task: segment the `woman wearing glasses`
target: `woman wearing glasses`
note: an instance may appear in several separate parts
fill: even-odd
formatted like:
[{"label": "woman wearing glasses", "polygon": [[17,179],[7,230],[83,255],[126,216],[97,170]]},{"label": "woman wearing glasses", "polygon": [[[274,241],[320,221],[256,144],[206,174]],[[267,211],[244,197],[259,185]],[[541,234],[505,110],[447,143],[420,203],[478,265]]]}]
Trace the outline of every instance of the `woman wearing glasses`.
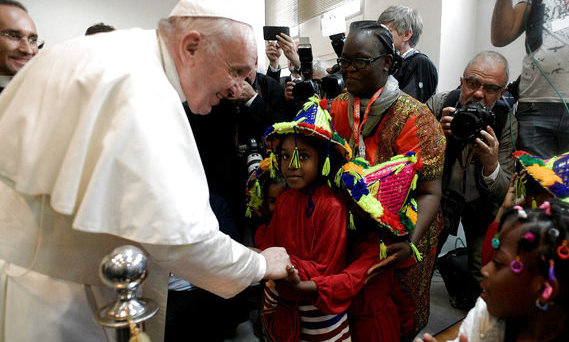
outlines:
[{"label": "woman wearing glasses", "polygon": [[[386,291],[392,297],[397,307],[402,336],[401,340],[411,340],[428,321],[430,282],[434,261],[438,234],[442,228],[442,219],[439,210],[445,143],[445,138],[438,122],[426,106],[399,90],[397,81],[392,76],[400,62],[400,58],[393,46],[393,39],[387,27],[372,21],[352,22],[339,63],[348,92],[339,96],[332,104],[331,110],[338,133],[349,142],[356,156],[363,157],[372,164],[379,164],[398,154],[404,154],[411,151],[415,152],[423,164],[418,185],[418,215],[415,228],[410,237],[423,256],[423,260],[418,263],[408,242],[394,243],[387,247],[388,257],[372,268],[369,273],[379,275],[370,280],[359,295],[363,300],[355,301],[351,311],[352,335],[353,341],[369,341],[377,336],[376,332],[384,328],[379,318],[386,309],[380,298],[385,298]],[[394,267],[397,280],[394,288],[388,288],[390,283],[385,277]]]}]

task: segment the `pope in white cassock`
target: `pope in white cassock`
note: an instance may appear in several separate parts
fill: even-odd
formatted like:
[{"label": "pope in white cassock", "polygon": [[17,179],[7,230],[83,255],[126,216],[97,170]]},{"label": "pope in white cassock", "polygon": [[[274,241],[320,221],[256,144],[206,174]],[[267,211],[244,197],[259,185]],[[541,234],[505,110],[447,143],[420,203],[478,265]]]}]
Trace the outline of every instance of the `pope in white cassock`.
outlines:
[{"label": "pope in white cassock", "polygon": [[153,342],[162,341],[169,271],[222,297],[232,297],[256,280],[283,278],[286,274],[285,267],[290,261],[283,248],[268,249],[260,255],[237,243],[219,231],[216,219],[209,205],[207,184],[194,139],[181,103],[187,100],[193,113],[208,113],[221,97],[240,96],[242,82],[255,64],[256,50],[252,28],[239,18],[238,1],[182,0],[176,6],[167,20],[162,20],[158,30],[132,29],[78,38],[52,47],[39,54],[20,71],[0,97],[0,341],[105,341],[114,335],[94,323],[93,311],[115,299],[113,291],[102,284],[97,273],[99,261],[117,246],[134,243],[149,254],[149,277],[144,284],[143,296],[156,300],[162,306],[158,314],[146,323]]}]

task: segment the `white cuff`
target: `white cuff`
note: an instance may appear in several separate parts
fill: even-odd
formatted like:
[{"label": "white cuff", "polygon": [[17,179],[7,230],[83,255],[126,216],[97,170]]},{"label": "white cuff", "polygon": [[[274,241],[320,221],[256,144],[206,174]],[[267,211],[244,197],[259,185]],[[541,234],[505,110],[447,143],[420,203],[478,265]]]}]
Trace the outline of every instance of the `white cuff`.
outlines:
[{"label": "white cuff", "polygon": [[259,267],[257,276],[253,279],[252,283],[259,282],[264,278],[266,273],[267,267],[267,262],[264,256],[260,254],[258,255],[264,260],[260,262],[259,263]]},{"label": "white cuff", "polygon": [[259,94],[256,94],[252,97],[246,102],[243,104],[247,107],[250,107],[254,100],[258,95]]},{"label": "white cuff", "polygon": [[500,165],[499,162],[496,168],[490,175],[486,176],[484,176],[484,170],[482,170],[482,173],[484,181],[487,182],[495,181],[498,175],[500,169]]},{"label": "white cuff", "polygon": [[280,71],[280,67],[276,68],[272,67],[269,63],[269,67],[270,71],[275,72],[276,72]]}]

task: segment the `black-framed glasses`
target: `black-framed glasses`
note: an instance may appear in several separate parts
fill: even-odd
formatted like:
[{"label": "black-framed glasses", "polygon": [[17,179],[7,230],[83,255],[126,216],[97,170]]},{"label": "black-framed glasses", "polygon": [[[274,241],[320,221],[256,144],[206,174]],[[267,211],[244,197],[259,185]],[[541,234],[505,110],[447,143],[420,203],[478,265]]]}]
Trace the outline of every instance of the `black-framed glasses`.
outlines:
[{"label": "black-framed glasses", "polygon": [[13,30],[4,30],[0,32],[0,36],[6,37],[8,39],[14,42],[19,44],[25,41],[32,47],[37,48],[43,47],[44,41],[38,38],[38,36],[34,34],[27,36],[22,35],[19,31]]},{"label": "black-framed glasses", "polygon": [[372,58],[349,58],[341,57],[337,59],[337,63],[339,64],[341,68],[346,69],[350,66],[352,66],[357,70],[363,69],[378,59],[387,55],[388,54],[384,53]]},{"label": "black-framed glasses", "polygon": [[472,90],[477,90],[482,86],[483,89],[487,94],[494,95],[498,93],[503,89],[506,87],[504,86],[500,86],[495,84],[483,83],[475,77],[462,77],[465,82],[467,87],[471,89]]}]

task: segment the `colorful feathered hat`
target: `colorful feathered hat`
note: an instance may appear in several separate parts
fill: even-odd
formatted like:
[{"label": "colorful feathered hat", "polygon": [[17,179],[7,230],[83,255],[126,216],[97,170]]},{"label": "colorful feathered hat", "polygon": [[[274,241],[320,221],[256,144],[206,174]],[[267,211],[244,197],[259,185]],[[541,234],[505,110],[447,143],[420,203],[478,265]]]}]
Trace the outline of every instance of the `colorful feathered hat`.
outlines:
[{"label": "colorful feathered hat", "polygon": [[[335,180],[345,187],[357,205],[381,226],[397,236],[408,236],[415,226],[417,219],[416,189],[417,185],[418,173],[422,168],[422,164],[413,151],[403,155],[398,155],[383,163],[371,167],[368,162],[360,158],[356,158],[343,166],[341,175]],[[386,257],[386,248],[382,240],[380,258]],[[412,248],[418,261],[422,259],[416,247],[411,243]],[[351,215],[350,220],[353,226],[353,220]]]},{"label": "colorful feathered hat", "polygon": [[532,155],[524,151],[517,151],[512,154],[531,178],[532,178],[548,192],[562,201],[569,203],[569,152],[550,158],[543,158]]},{"label": "colorful feathered hat", "polygon": [[[290,134],[298,134],[312,137],[316,137],[329,142],[340,154],[343,157],[347,160],[351,159],[352,152],[351,149],[345,140],[339,136],[332,124],[331,117],[327,110],[327,104],[326,100],[321,100],[317,97],[313,96],[306,102],[293,120],[289,122],[283,122],[277,123],[269,127],[265,133],[265,145],[275,152],[284,136]],[[329,170],[329,157],[327,157],[323,169],[323,175],[327,177]],[[295,150],[291,159],[291,163],[298,163],[298,149]]]}]

